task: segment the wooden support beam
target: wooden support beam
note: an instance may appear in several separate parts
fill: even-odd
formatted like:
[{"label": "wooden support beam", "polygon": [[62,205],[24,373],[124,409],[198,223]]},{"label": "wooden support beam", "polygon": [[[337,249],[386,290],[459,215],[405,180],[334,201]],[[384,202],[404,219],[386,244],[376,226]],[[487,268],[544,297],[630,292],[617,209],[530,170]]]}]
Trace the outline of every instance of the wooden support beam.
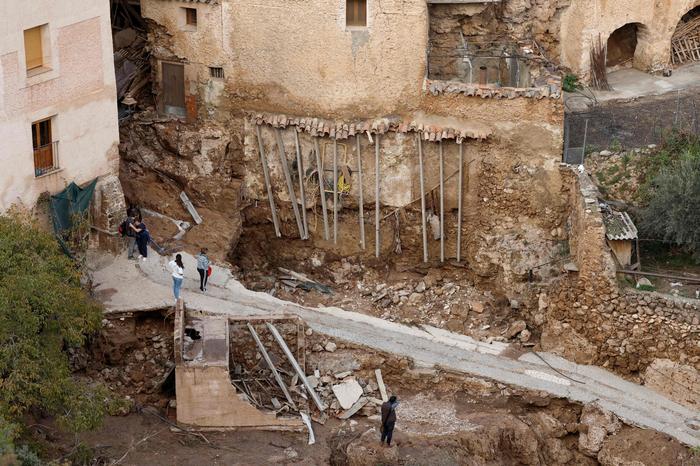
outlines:
[{"label": "wooden support beam", "polygon": [[360,239],[361,250],[366,250],[364,217],[363,206],[364,202],[363,197],[363,188],[362,167],[361,148],[360,137],[359,133],[356,137],[356,143],[358,163],[358,180],[359,202],[358,200],[359,208]]},{"label": "wooden support beam", "polygon": [[318,137],[314,137],[314,143],[316,158],[317,167],[317,171],[319,186],[322,209],[323,220],[324,230],[324,240],[328,241],[329,237],[329,230],[325,192],[323,166],[321,159],[320,148]]},{"label": "wooden support beam", "polygon": [[302,217],[304,231],[304,235],[302,239],[309,239],[309,234],[307,216],[307,211],[305,201],[305,190],[304,181],[305,173],[299,138],[298,131],[294,130],[297,162],[297,170],[299,181],[299,185],[301,201]]},{"label": "wooden support beam", "polygon": [[267,351],[254,328],[249,322],[247,326],[263,358],[272,372],[273,376],[293,409],[297,409],[296,405],[279,373],[273,363]]},{"label": "wooden support beam", "polygon": [[380,257],[380,221],[381,223],[380,214],[380,150],[379,146],[380,140],[380,134],[376,134],[375,139],[375,256]]},{"label": "wooden support beam", "polygon": [[304,373],[288,347],[286,343],[274,325],[268,322],[266,324],[268,328],[293,367],[318,409],[322,412],[326,409],[313,388],[308,381]]},{"label": "wooden support beam", "polygon": [[281,237],[281,234],[272,190],[270,182],[269,171],[266,158],[263,147],[260,126],[256,124],[256,130],[259,148],[260,157],[263,170],[264,177],[271,213],[276,235],[277,237]]},{"label": "wooden support beam", "polygon": [[333,240],[334,244],[337,244],[338,222],[338,177],[337,154],[337,139],[334,138],[333,141]]},{"label": "wooden support beam", "polygon": [[418,148],[419,162],[420,191],[421,207],[422,229],[423,255],[423,260],[426,264],[428,261],[427,227],[426,222],[426,204],[425,197],[424,174],[423,154],[422,145],[422,134],[417,132],[416,136]]},{"label": "wooden support beam", "polygon": [[463,184],[463,143],[458,144],[459,150],[459,164],[458,187],[458,211],[457,234],[456,257],[456,261],[459,262],[461,261],[461,244],[462,228],[462,224]]},{"label": "wooden support beam", "polygon": [[444,263],[445,257],[444,224],[444,163],[443,144],[441,139],[439,142],[439,166],[440,188],[439,197],[440,195],[440,261]]},{"label": "wooden support beam", "polygon": [[305,235],[304,229],[298,207],[297,200],[292,181],[284,148],[281,130],[277,127],[275,131],[277,142],[280,161],[285,178],[289,195],[300,236],[303,239]]}]

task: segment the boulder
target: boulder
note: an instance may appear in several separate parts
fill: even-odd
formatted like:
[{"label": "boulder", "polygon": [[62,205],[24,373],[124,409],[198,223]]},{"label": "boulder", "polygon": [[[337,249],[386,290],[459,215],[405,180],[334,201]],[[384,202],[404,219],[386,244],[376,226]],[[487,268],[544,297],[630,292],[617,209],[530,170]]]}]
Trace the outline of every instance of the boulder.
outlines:
[{"label": "boulder", "polygon": [[595,404],[586,404],[583,409],[580,420],[581,427],[579,437],[579,443],[578,447],[581,452],[590,457],[596,457],[601,449],[605,440],[608,435],[617,433],[621,429],[622,425],[615,415]]},{"label": "boulder", "polygon": [[341,383],[332,386],[332,390],[341,407],[346,410],[351,408],[356,401],[363,395],[364,391],[358,382],[353,377]]},{"label": "boulder", "polygon": [[509,339],[513,338],[527,328],[525,321],[519,320],[512,323],[508,328],[505,335],[506,338]]}]

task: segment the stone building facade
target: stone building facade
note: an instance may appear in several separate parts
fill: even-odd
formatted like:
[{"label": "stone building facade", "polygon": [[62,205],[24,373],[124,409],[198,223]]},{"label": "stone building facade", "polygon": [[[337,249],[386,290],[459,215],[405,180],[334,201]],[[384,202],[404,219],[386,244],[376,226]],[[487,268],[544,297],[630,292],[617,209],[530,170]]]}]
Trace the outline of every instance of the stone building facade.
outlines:
[{"label": "stone building facade", "polygon": [[70,0],[38,0],[33,2],[5,1],[0,5],[0,13],[4,19],[0,28],[0,137],[3,142],[0,154],[3,169],[0,175],[0,211],[18,203],[32,209],[41,193],[55,194],[72,181],[81,184],[101,176],[98,188],[100,204],[108,207],[98,209],[99,227],[115,230],[119,220],[102,213],[123,208],[124,201],[117,175],[119,163],[118,143],[119,137],[109,6],[109,0],[88,0],[80,2],[80,7]]}]

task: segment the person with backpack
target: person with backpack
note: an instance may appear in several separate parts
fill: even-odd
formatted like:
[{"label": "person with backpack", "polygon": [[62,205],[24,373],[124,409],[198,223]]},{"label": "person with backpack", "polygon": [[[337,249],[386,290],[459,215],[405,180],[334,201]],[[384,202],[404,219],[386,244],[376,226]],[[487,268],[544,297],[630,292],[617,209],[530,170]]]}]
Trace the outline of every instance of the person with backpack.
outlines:
[{"label": "person with backpack", "polygon": [[200,278],[200,290],[205,293],[209,274],[210,265],[210,261],[207,255],[208,249],[206,248],[202,248],[199,255],[197,257],[197,270],[199,274]]},{"label": "person with backpack", "polygon": [[391,447],[391,442],[396,421],[396,414],[395,410],[399,403],[396,396],[391,396],[388,401],[382,404],[381,409],[381,443],[384,444],[385,440],[388,447]]},{"label": "person with backpack", "polygon": [[176,254],[175,259],[170,261],[169,266],[171,273],[173,281],[173,291],[176,302],[179,300],[181,287],[184,279],[184,266],[181,254]]},{"label": "person with backpack", "polygon": [[126,218],[119,227],[119,233],[127,239],[127,251],[128,259],[135,259],[134,254],[137,250],[138,247],[137,242],[137,236],[140,231],[136,226],[135,211],[131,208],[127,210],[127,216]]}]

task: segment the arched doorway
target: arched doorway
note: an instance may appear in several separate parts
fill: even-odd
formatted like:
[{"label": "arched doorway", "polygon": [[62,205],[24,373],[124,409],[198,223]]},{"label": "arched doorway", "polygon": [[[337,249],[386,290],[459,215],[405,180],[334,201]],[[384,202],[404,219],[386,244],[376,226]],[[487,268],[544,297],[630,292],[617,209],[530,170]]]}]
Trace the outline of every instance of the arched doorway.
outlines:
[{"label": "arched doorway", "polygon": [[634,63],[635,52],[637,48],[639,31],[643,26],[638,23],[628,23],[614,31],[608,38],[607,44],[606,67],[623,67],[627,66],[632,67]]},{"label": "arched doorway", "polygon": [[677,25],[671,40],[671,62],[676,66],[691,62],[696,62],[700,61],[700,5],[685,13]]}]

